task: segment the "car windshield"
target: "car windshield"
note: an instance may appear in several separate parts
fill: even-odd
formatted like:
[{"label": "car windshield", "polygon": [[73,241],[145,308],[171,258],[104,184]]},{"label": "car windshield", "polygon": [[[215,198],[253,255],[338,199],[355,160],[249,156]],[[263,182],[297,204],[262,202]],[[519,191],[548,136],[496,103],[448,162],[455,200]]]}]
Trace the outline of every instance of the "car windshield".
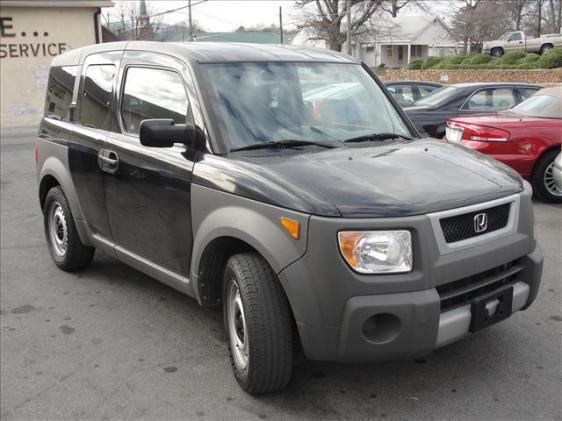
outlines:
[{"label": "car windshield", "polygon": [[419,105],[426,106],[436,106],[441,104],[455,97],[458,93],[458,88],[454,87],[444,87],[437,90],[425,97],[415,102],[415,106]]},{"label": "car windshield", "polygon": [[507,40],[510,36],[513,33],[511,32],[506,32],[508,33],[504,33],[498,40]]},{"label": "car windshield", "polygon": [[533,117],[552,118],[562,118],[562,98],[548,95],[542,95],[538,94],[531,97],[512,108],[508,111],[510,112],[525,116]]},{"label": "car windshield", "polygon": [[203,64],[202,68],[208,83],[212,109],[218,116],[223,138],[228,139],[230,150],[263,143],[292,140],[315,142],[330,141],[340,141],[380,133],[394,133],[406,137],[413,137],[406,123],[376,83],[360,65],[332,63],[237,63]]}]

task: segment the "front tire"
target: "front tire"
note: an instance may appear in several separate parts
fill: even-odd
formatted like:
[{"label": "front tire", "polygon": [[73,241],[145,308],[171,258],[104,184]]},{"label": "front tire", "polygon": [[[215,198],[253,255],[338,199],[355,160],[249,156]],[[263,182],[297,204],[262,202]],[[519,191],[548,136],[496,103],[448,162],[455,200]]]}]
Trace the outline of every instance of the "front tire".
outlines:
[{"label": "front tire", "polygon": [[503,56],[504,52],[502,48],[496,47],[491,50],[491,55],[498,58]]},{"label": "front tire", "polygon": [[258,254],[254,252],[235,254],[228,261],[225,269],[223,289],[223,309],[225,328],[228,340],[231,364],[236,378],[241,387],[252,395],[283,390],[291,379],[293,364],[293,345],[292,322],[288,301],[276,276],[266,261]]},{"label": "front tire", "polygon": [[81,269],[87,266],[92,260],[94,255],[95,249],[91,247],[84,246],[80,240],[68,202],[61,188],[58,186],[50,189],[46,196],[43,208],[44,220],[44,225],[49,251],[54,262],[61,269],[67,271],[73,271]]},{"label": "front tire", "polygon": [[534,189],[538,194],[541,197],[545,200],[554,203],[562,203],[562,191],[556,184],[553,173],[554,167],[554,161],[558,153],[558,150],[551,150],[542,155],[537,162],[533,171],[532,180],[532,184]]}]

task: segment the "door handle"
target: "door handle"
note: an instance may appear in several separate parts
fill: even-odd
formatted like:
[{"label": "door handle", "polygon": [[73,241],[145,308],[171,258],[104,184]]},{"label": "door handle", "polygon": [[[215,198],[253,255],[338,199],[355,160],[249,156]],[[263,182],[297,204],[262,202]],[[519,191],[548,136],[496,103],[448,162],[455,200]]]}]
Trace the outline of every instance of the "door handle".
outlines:
[{"label": "door handle", "polygon": [[114,159],[106,156],[100,156],[99,158],[105,163],[109,165],[115,165],[118,163],[118,159]]},{"label": "door handle", "polygon": [[119,162],[118,155],[113,151],[105,149],[101,149],[98,154],[98,164],[101,170],[109,173],[113,174],[117,171]]}]

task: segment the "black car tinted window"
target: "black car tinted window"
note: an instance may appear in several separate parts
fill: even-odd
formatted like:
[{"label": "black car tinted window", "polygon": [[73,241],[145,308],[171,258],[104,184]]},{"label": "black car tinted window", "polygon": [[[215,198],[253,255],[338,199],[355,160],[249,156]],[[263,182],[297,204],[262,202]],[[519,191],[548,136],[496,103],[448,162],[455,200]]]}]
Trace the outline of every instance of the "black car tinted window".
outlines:
[{"label": "black car tinted window", "polygon": [[69,112],[69,107],[72,101],[74,85],[77,73],[77,66],[65,66],[61,67],[51,67],[46,94],[45,111],[43,115],[53,117],[58,117],[63,120],[68,120]]},{"label": "black car tinted window", "polygon": [[138,135],[141,122],[146,119],[165,118],[170,118],[180,125],[192,122],[189,111],[189,103],[183,80],[179,74],[170,70],[148,68],[132,67],[127,70],[125,81],[121,111],[125,131]]},{"label": "black car tinted window", "polygon": [[516,104],[516,101],[513,93],[513,89],[509,88],[494,88],[482,90],[472,95],[470,98],[462,108],[463,110],[490,111],[494,111],[507,109]]},{"label": "black car tinted window", "polygon": [[115,65],[104,64],[102,65],[89,65],[86,71],[81,94],[80,109],[80,123],[85,126],[107,130],[114,130],[113,118],[110,111],[113,83],[115,76]]},{"label": "black car tinted window", "polygon": [[418,85],[418,89],[420,94],[421,99],[422,98],[432,93],[438,89],[440,88],[438,86],[426,85]]}]

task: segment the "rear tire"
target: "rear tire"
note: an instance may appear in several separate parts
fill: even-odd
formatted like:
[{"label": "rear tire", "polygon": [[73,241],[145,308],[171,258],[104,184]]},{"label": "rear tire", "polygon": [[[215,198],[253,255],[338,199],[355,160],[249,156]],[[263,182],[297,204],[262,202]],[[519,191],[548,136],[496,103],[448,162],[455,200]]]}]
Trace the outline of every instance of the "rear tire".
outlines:
[{"label": "rear tire", "polygon": [[550,150],[541,156],[535,165],[532,176],[532,184],[534,189],[540,197],[549,202],[556,203],[562,203],[562,191],[556,184],[554,180],[553,173],[554,161],[559,152],[558,150]]},{"label": "rear tire", "polygon": [[502,48],[496,47],[491,50],[491,55],[498,58],[503,56],[504,54],[504,52]]},{"label": "rear tire", "polygon": [[53,260],[58,267],[65,271],[73,271],[82,269],[88,265],[92,260],[95,252],[94,248],[83,245],[79,237],[68,202],[61,188],[58,186],[50,189],[46,196],[43,208],[45,233],[48,245],[49,251]]},{"label": "rear tire", "polygon": [[226,334],[228,339],[231,364],[236,378],[241,387],[250,394],[258,394],[283,390],[291,379],[293,364],[293,345],[292,320],[289,305],[283,290],[274,272],[265,260],[256,252],[247,252],[234,255],[228,260],[225,270],[223,288],[223,311]]},{"label": "rear tire", "polygon": [[542,45],[540,49],[540,53],[541,55],[547,52],[553,48],[553,45],[551,44],[544,44],[546,45]]}]

